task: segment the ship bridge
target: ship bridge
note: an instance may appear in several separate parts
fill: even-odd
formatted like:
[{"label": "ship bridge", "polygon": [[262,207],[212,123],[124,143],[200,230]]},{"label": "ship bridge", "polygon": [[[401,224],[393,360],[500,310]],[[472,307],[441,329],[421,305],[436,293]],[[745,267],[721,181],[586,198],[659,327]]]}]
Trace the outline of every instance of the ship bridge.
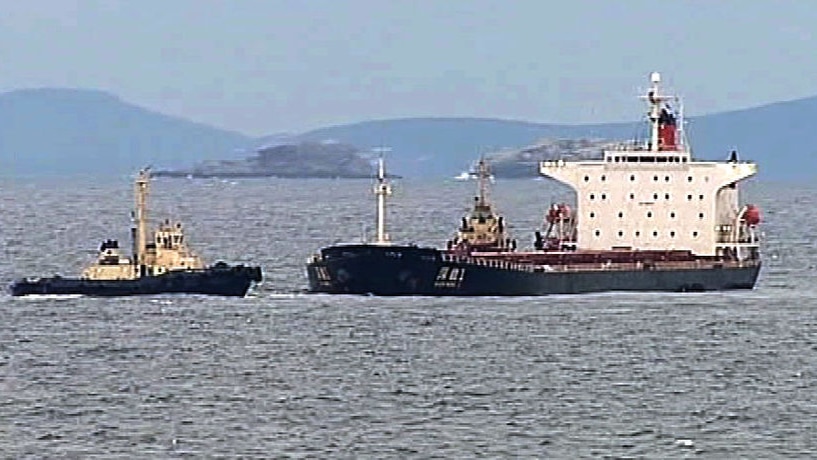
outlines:
[{"label": "ship bridge", "polygon": [[664,103],[670,98],[658,92],[659,77],[653,73],[653,84],[646,97],[650,106],[649,117],[652,134],[648,142],[624,144],[603,152],[601,160],[575,161],[542,161],[539,166],[540,174],[568,185],[575,191],[578,217],[577,248],[593,250],[629,249],[652,250],[689,250],[701,256],[715,256],[743,245],[758,247],[752,230],[742,224],[746,208],[739,205],[738,182],[757,174],[756,163],[739,161],[735,151],[727,161],[695,161],[683,140],[683,133]]}]

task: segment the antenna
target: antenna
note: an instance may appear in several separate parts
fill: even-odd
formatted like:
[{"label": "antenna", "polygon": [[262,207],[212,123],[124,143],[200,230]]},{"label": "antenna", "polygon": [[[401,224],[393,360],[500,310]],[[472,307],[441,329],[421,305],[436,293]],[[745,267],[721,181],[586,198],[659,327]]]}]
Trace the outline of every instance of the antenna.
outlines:
[{"label": "antenna", "polygon": [[647,100],[650,108],[649,110],[650,130],[649,150],[655,152],[659,151],[659,143],[660,139],[659,128],[659,118],[661,114],[662,107],[662,103],[672,98],[659,94],[659,84],[662,80],[659,72],[652,72],[650,75],[651,86],[646,95],[641,97]]}]

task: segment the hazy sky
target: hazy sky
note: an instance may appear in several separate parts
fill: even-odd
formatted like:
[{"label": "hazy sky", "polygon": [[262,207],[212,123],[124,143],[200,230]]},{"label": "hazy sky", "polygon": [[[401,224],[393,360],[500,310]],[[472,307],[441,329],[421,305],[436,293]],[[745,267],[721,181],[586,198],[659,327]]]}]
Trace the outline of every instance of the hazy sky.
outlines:
[{"label": "hazy sky", "polygon": [[715,112],[817,94],[817,1],[811,0],[610,0],[495,0],[130,0],[0,0],[0,92],[35,86],[100,88],[146,108],[254,135],[302,131],[322,126],[378,118],[425,116],[463,116],[496,117],[560,123],[638,120],[642,107],[635,97],[646,84],[649,71],[661,71],[667,84],[684,97],[688,114]]}]

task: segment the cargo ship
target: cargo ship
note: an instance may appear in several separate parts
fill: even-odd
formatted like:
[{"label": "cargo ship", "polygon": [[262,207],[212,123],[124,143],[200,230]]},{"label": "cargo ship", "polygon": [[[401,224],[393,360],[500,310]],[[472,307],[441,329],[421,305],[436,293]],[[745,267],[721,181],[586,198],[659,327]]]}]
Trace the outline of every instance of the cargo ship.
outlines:
[{"label": "cargo ship", "polygon": [[229,265],[223,262],[218,262],[208,267],[200,256],[188,247],[182,223],[165,219],[151,235],[148,231],[147,203],[150,181],[150,169],[143,169],[138,174],[135,183],[135,224],[131,230],[133,253],[131,257],[124,255],[117,240],[106,240],[102,242],[96,262],[87,267],[79,277],[60,277],[26,278],[15,281],[9,288],[12,296],[48,295],[124,296],[158,294],[196,294],[230,296],[245,296],[252,284],[262,281],[261,268],[241,265]]},{"label": "cargo ship", "polygon": [[694,159],[684,135],[682,108],[676,113],[670,103],[680,99],[661,93],[659,73],[653,73],[645,96],[649,134],[646,140],[623,143],[603,151],[601,159],[576,161],[552,160],[539,162],[538,173],[572,187],[576,195],[575,208],[561,202],[547,207],[541,230],[533,233],[533,247],[522,251],[507,231],[508,225],[485,196],[490,176],[487,162],[481,160],[478,173],[479,191],[470,214],[465,216],[454,238],[441,248],[392,243],[385,231],[385,198],[392,193],[381,161],[375,191],[378,200],[376,240],[362,244],[341,244],[324,247],[306,262],[310,292],[344,294],[453,296],[492,296],[573,294],[614,291],[704,291],[754,288],[761,266],[759,231],[761,216],[758,206],[739,203],[738,183],[758,173],[756,163],[739,160],[735,150],[723,161],[705,161]]}]

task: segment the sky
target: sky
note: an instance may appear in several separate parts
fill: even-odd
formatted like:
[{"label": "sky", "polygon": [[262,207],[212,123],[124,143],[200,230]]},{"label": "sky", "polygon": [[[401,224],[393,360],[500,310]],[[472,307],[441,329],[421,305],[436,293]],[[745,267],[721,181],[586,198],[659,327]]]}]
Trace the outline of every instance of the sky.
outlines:
[{"label": "sky", "polygon": [[0,0],[0,92],[39,87],[72,87],[104,90],[148,109],[255,136],[301,132],[325,126],[375,119],[435,116],[489,117],[552,123],[588,123],[638,120],[644,108],[636,98],[647,85],[650,72],[660,71],[667,87],[684,98],[687,115],[725,111],[817,95],[817,0],[610,0],[136,0]]}]

